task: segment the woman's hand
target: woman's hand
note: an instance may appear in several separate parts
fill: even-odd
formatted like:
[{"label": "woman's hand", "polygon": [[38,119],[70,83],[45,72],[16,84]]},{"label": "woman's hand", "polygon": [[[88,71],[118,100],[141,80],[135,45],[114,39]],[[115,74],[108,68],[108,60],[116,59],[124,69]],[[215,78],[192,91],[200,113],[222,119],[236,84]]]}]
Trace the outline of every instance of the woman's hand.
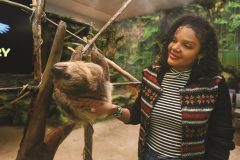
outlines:
[{"label": "woman's hand", "polygon": [[101,117],[105,115],[109,115],[113,114],[116,110],[117,106],[111,103],[103,101],[90,98],[79,98],[75,100],[71,100],[71,104],[67,104],[71,106],[71,107],[78,108],[80,110],[88,110],[93,113],[96,114],[97,117]]},{"label": "woman's hand", "polygon": [[[94,114],[98,117],[104,117],[107,115],[112,115],[117,110],[118,106],[113,104],[112,103],[103,101],[90,98],[79,98],[75,100],[70,100],[71,104],[68,104],[68,105],[80,110],[88,110]],[[118,118],[120,120],[125,123],[128,123],[130,119],[130,113],[128,109],[124,108],[123,111],[122,116]]]}]

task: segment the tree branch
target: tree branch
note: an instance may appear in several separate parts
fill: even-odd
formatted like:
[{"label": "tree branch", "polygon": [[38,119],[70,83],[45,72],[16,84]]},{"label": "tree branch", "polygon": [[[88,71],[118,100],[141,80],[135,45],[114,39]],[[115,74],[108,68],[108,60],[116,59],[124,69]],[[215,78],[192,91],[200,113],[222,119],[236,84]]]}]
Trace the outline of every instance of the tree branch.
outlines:
[{"label": "tree branch", "polygon": [[83,55],[96,40],[103,32],[119,15],[123,12],[130,3],[132,0],[126,0],[128,1],[124,3],[124,4],[113,16],[100,30],[90,41],[89,39],[89,43],[83,48],[82,53]]},{"label": "tree branch", "polygon": [[136,82],[140,82],[138,80],[126,71],[124,70],[114,62],[106,58],[105,59],[109,65],[115,69],[120,73],[131,81]]}]

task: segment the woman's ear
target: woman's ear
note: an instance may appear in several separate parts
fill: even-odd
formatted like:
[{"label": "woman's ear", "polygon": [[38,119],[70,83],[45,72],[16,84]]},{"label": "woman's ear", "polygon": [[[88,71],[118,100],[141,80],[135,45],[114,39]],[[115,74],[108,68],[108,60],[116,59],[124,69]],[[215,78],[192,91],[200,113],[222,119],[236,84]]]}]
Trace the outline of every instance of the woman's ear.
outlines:
[{"label": "woman's ear", "polygon": [[197,56],[197,60],[200,60],[206,56],[202,53],[201,53]]},{"label": "woman's ear", "polygon": [[198,65],[199,65],[201,60],[205,55],[201,53],[197,56],[197,59],[196,60]]}]

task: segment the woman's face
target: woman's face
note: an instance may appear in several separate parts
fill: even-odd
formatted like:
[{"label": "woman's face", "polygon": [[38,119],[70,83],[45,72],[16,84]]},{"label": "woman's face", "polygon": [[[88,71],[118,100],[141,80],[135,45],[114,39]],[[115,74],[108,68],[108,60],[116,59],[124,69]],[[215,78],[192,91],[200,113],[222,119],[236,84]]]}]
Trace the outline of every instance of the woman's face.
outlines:
[{"label": "woman's face", "polygon": [[190,70],[194,62],[198,57],[200,53],[199,54],[200,48],[200,42],[198,38],[196,36],[194,31],[188,26],[180,26],[176,31],[173,37],[173,40],[169,43],[168,48],[168,57],[167,61],[170,66],[179,71]]}]

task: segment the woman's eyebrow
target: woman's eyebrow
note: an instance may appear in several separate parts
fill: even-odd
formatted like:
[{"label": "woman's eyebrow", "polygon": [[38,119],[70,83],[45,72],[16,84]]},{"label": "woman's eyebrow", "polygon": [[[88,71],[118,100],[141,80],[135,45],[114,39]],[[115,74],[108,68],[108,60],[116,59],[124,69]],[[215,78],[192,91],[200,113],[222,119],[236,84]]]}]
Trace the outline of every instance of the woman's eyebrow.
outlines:
[{"label": "woman's eyebrow", "polygon": [[[193,45],[197,45],[196,44],[194,41],[186,39],[183,39],[184,44],[185,43],[188,43]],[[178,39],[176,35],[174,35],[172,39],[175,40],[176,39],[177,40]]]},{"label": "woman's eyebrow", "polygon": [[188,39],[184,39],[182,40],[184,43],[188,43],[193,45],[197,45],[195,41]]},{"label": "woman's eyebrow", "polygon": [[197,44],[193,41],[189,40],[183,40],[184,42],[192,44]]}]

